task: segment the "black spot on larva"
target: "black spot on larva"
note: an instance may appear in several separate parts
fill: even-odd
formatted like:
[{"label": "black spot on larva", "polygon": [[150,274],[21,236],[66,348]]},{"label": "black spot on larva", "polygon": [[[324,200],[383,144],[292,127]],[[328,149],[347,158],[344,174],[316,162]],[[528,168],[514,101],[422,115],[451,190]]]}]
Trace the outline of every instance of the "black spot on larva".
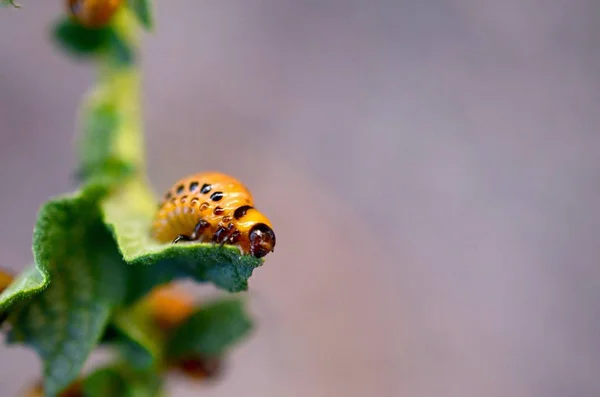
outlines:
[{"label": "black spot on larva", "polygon": [[184,185],[179,185],[177,188],[176,193],[177,191],[177,195],[178,194],[184,193],[183,192],[185,188]]},{"label": "black spot on larva", "polygon": [[217,191],[218,192],[214,192],[210,197],[211,200],[214,201],[220,201],[223,197],[223,192]]},{"label": "black spot on larva", "polygon": [[248,210],[252,209],[253,207],[249,205],[245,205],[237,208],[234,213],[234,218],[238,220],[245,216]]},{"label": "black spot on larva", "polygon": [[165,196],[166,201],[167,200],[170,200],[172,198],[172,194],[169,190]]},{"label": "black spot on larva", "polygon": [[198,189],[199,183],[195,181],[193,182],[191,182],[189,186],[189,191],[192,192],[193,192]]},{"label": "black spot on larva", "polygon": [[216,206],[213,211],[214,215],[221,215],[223,214],[225,210],[221,207],[220,206]]},{"label": "black spot on larva", "polygon": [[208,184],[203,184],[202,189],[201,187],[201,192],[202,194],[206,194],[210,192],[212,188],[212,186]]},{"label": "black spot on larva", "polygon": [[187,200],[187,196],[185,195],[181,197],[180,201],[182,204],[186,204],[185,203]]}]

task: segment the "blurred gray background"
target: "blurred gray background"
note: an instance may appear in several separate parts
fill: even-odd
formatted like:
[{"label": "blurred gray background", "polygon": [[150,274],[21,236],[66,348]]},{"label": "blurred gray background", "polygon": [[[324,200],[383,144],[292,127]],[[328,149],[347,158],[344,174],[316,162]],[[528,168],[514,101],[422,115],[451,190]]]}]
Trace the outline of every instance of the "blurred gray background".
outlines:
[{"label": "blurred gray background", "polygon": [[[168,385],[173,396],[242,396],[555,397],[600,396],[600,272],[599,268],[600,118],[600,3],[596,0],[431,0],[211,1],[158,1],[156,31],[145,35],[143,58],[145,118],[150,175],[158,193],[184,174],[215,168],[239,176],[254,192],[257,205],[273,219],[279,247],[250,280],[252,307],[260,328],[232,355],[228,375],[220,384],[196,386],[177,377]],[[46,31],[62,10],[61,1],[22,1],[22,10],[0,9],[0,180],[4,193],[0,197],[0,263],[18,271],[31,261],[31,234],[38,207],[49,197],[73,189],[70,175],[75,165],[72,142],[78,103],[94,79],[91,65],[74,61],[55,49]],[[11,397],[38,375],[39,362],[31,350],[1,347],[0,396]]]}]

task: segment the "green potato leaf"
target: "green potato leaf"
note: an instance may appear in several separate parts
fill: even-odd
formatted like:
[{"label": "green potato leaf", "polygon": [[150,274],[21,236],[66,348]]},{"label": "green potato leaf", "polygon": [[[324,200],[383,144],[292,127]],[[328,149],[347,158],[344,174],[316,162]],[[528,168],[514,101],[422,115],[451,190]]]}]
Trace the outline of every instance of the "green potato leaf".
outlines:
[{"label": "green potato leaf", "polygon": [[162,391],[163,379],[154,372],[146,371],[137,371],[128,366],[127,363],[120,363],[107,367],[100,368],[90,374],[83,382],[83,391],[84,397],[159,397],[163,396]]},{"label": "green potato leaf", "polygon": [[127,385],[126,381],[116,368],[107,367],[109,368],[100,368],[91,373],[83,382],[83,393],[85,397],[103,397],[107,396],[118,397],[126,396]]},{"label": "green potato leaf", "polygon": [[167,356],[171,359],[180,359],[196,354],[205,357],[219,357],[226,353],[231,346],[247,336],[253,327],[252,321],[244,309],[243,301],[238,299],[226,298],[205,305],[193,314],[175,330],[167,346]]},{"label": "green potato leaf", "polygon": [[221,247],[210,243],[197,243],[161,244],[150,237],[150,227],[157,208],[157,203],[153,195],[143,180],[136,178],[129,181],[103,200],[101,205],[105,222],[112,232],[125,261],[136,268],[136,282],[130,290],[130,300],[135,300],[146,294],[154,286],[182,278],[191,278],[198,282],[211,282],[217,287],[230,292],[238,292],[247,290],[248,280],[254,269],[262,265],[264,260],[241,254],[238,248],[226,245]]},{"label": "green potato leaf", "polygon": [[44,268],[36,265],[33,265],[26,268],[0,295],[0,317],[5,317],[16,303],[23,301],[37,294],[43,290],[48,286],[50,280],[48,271]]},{"label": "green potato leaf", "polygon": [[69,17],[63,17],[55,23],[52,29],[52,35],[55,42],[60,48],[69,54],[77,58],[83,59],[87,59],[97,55],[108,55],[107,59],[116,64],[126,65],[134,63],[135,57],[134,51],[125,37],[115,29],[115,24],[110,24],[104,27],[98,28],[89,28],[81,25]]},{"label": "green potato leaf", "polygon": [[54,396],[76,379],[89,354],[96,345],[104,330],[114,307],[122,302],[126,292],[127,278],[126,268],[107,230],[101,222],[96,204],[98,195],[103,189],[96,186],[91,187],[77,194],[52,200],[42,207],[34,232],[34,257],[43,273],[47,272],[51,281],[48,286],[11,313],[8,318],[12,326],[8,339],[9,343],[21,343],[29,345],[37,351],[43,362],[44,374],[44,386],[47,396]]},{"label": "green potato leaf", "polygon": [[153,321],[152,312],[145,301],[141,301],[135,305],[117,310],[111,321],[109,338],[107,342],[117,347],[123,358],[127,360],[129,364],[139,370],[149,370],[155,368],[160,365],[163,355],[165,336]]},{"label": "green potato leaf", "polygon": [[159,243],[150,237],[151,223],[157,209],[157,201],[146,180],[139,91],[139,74],[133,63],[137,39],[134,22],[136,17],[144,24],[151,26],[149,2],[130,0],[136,15],[123,6],[106,29],[89,30],[64,18],[54,29],[55,39],[71,52],[85,57],[100,53],[98,83],[84,103],[81,122],[82,138],[79,142],[79,175],[84,186],[76,193],[53,199],[43,205],[38,215],[33,238],[34,265],[17,277],[9,287],[0,294],[0,319],[6,318],[11,326],[8,342],[25,344],[35,349],[43,362],[45,395],[55,397],[77,378],[90,353],[110,329],[130,362],[127,370],[100,372],[89,378],[86,393],[96,393],[93,385],[102,384],[109,395],[154,396],[161,389],[154,363],[161,362],[167,348],[170,357],[179,357],[188,351],[203,355],[219,355],[248,332],[253,325],[242,309],[241,302],[231,300],[204,307],[179,328],[172,339],[160,340],[131,306],[156,286],[181,278],[191,278],[199,282],[209,282],[226,291],[237,292],[248,289],[248,278],[265,260],[241,254],[238,248],[204,243]]},{"label": "green potato leaf", "polygon": [[91,29],[83,26],[77,23],[70,17],[64,17],[57,21],[52,29],[52,34],[55,41],[63,50],[72,55],[79,57],[88,57],[92,55],[106,50],[110,40],[111,28],[107,27],[95,29]]},{"label": "green potato leaf", "polygon": [[147,30],[152,30],[154,22],[153,19],[152,4],[152,0],[128,0],[128,4],[139,21],[143,27]]}]

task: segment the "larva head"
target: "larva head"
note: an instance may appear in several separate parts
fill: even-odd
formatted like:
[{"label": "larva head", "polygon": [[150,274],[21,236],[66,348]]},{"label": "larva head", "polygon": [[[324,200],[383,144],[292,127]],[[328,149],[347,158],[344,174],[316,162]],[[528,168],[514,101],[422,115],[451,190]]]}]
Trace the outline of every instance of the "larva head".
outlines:
[{"label": "larva head", "polygon": [[254,257],[261,258],[273,251],[276,243],[276,238],[271,223],[267,217],[253,207],[248,205],[244,205],[236,209],[233,215],[235,225],[245,238],[242,244],[247,246],[246,248]]},{"label": "larva head", "polygon": [[274,251],[276,240],[275,235],[271,227],[263,223],[257,223],[251,230],[249,235],[250,245],[250,251],[252,255],[258,258],[261,258],[265,256],[270,252]]}]

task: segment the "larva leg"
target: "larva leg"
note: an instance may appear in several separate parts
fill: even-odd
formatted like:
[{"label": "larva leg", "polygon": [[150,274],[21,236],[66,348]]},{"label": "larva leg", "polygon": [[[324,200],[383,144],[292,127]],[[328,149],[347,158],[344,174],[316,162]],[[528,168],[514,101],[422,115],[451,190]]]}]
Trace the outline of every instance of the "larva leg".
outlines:
[{"label": "larva leg", "polygon": [[221,226],[216,232],[212,240],[222,246],[226,243],[231,243],[235,240],[239,240],[241,233],[236,229],[232,223],[231,223],[226,227]]},{"label": "larva leg", "polygon": [[180,235],[176,237],[173,241],[173,244],[177,243],[181,241],[194,241],[198,239],[206,228],[210,227],[210,224],[206,221],[202,219],[200,219],[196,225],[194,229],[194,230],[190,236],[184,235]]},{"label": "larva leg", "polygon": [[236,229],[231,234],[228,239],[229,244],[233,244],[238,243],[241,237],[241,233],[240,231]]},{"label": "larva leg", "polygon": [[175,244],[181,241],[192,241],[192,240],[189,236],[183,235],[179,235],[173,240],[172,244]]},{"label": "larva leg", "polygon": [[206,220],[200,219],[196,225],[192,234],[190,237],[191,240],[197,240],[202,234],[206,229],[210,227],[210,222],[209,224]]},{"label": "larva leg", "polygon": [[216,231],[213,237],[213,242],[218,243],[222,246],[227,239],[228,237],[228,231],[226,227],[220,226]]}]

